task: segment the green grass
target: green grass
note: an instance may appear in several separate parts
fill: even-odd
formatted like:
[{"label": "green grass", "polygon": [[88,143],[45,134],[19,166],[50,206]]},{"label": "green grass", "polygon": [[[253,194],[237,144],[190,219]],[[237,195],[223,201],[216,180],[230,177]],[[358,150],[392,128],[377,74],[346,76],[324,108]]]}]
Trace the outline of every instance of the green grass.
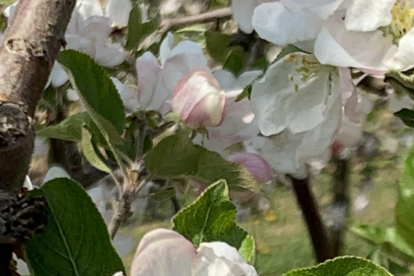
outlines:
[{"label": "green grass", "polygon": [[[279,187],[271,190],[272,210],[275,215],[274,220],[268,221],[261,215],[252,216],[248,221],[241,223],[242,227],[255,236],[257,247],[256,267],[260,276],[274,276],[281,275],[289,270],[314,265],[315,261],[309,237],[291,190],[284,187]],[[387,226],[392,224],[394,220],[394,210],[397,194],[397,187],[401,172],[404,158],[403,153],[401,157],[381,156],[375,162],[377,172],[374,178],[374,185],[368,194],[371,204],[360,214],[351,213],[349,220],[350,226],[360,224],[375,224],[381,226]],[[331,199],[331,178],[332,168],[328,167],[313,180],[313,190],[319,202],[322,213],[326,213]],[[370,253],[372,247],[359,238],[348,232],[346,236],[344,254],[365,257]],[[148,231],[159,227],[170,228],[170,222],[163,222],[148,223],[140,225],[132,224],[122,231],[130,234],[138,240]],[[361,180],[361,172],[364,166],[355,162],[352,166],[351,189],[351,196],[355,197],[358,193],[358,187]],[[133,252],[123,259],[128,269],[134,253]]]}]

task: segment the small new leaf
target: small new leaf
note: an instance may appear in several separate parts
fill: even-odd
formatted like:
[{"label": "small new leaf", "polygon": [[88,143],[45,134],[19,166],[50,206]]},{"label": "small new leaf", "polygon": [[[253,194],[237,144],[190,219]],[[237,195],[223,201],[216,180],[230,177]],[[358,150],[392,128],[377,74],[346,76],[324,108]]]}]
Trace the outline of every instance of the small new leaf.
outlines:
[{"label": "small new leaf", "polygon": [[413,70],[410,70],[406,72],[392,71],[388,72],[385,76],[384,81],[390,83],[393,87],[398,93],[403,93],[407,95],[412,99],[414,100],[414,77]]},{"label": "small new leaf", "polygon": [[410,127],[414,128],[414,111],[409,109],[404,108],[404,109],[401,110],[395,113],[394,114],[394,115],[402,120],[404,124]]},{"label": "small new leaf", "polygon": [[105,145],[105,140],[100,133],[99,129],[93,121],[88,113],[84,112],[73,115],[69,117],[62,122],[56,125],[46,127],[38,131],[37,135],[47,138],[79,142],[82,140],[82,128],[85,124],[90,129],[97,141],[101,146]]},{"label": "small new leaf", "polygon": [[27,243],[25,250],[29,265],[35,276],[52,275],[79,276],[110,276],[119,271],[125,272],[121,259],[117,254],[111,242],[103,219],[91,199],[79,184],[69,179],[59,178],[48,182],[40,189],[48,203],[49,220],[45,231],[36,235]]},{"label": "small new leaf", "polygon": [[235,224],[236,208],[229,200],[227,183],[222,180],[210,186],[193,204],[192,204],[179,212],[173,219],[173,229],[181,234],[189,240],[197,247],[203,242],[211,242],[218,241],[225,242],[238,249],[243,258],[248,262],[252,262],[254,257],[255,247],[253,237]]},{"label": "small new leaf", "polygon": [[412,148],[406,161],[404,170],[399,188],[399,197],[397,202],[396,211],[396,218],[397,232],[400,236],[404,238],[409,245],[414,248],[414,186],[414,148]]},{"label": "small new leaf", "polygon": [[225,179],[231,189],[246,189],[256,191],[258,190],[259,185],[247,169],[240,165],[226,160],[217,153],[208,150],[198,145],[194,145],[189,137],[180,133],[163,139],[160,143],[147,153],[145,159],[145,163],[149,171],[153,176],[168,179],[190,179],[207,184],[213,183],[221,179]]},{"label": "small new leaf", "polygon": [[391,274],[381,267],[367,260],[361,258],[355,257],[339,257],[314,267],[296,270],[287,273],[282,276],[350,276],[391,276]]},{"label": "small new leaf", "polygon": [[82,132],[82,141],[81,143],[82,147],[82,151],[85,157],[91,165],[100,170],[104,172],[111,173],[111,170],[107,164],[105,159],[99,151],[99,150],[92,140],[92,135],[88,130],[87,128],[83,127]]}]

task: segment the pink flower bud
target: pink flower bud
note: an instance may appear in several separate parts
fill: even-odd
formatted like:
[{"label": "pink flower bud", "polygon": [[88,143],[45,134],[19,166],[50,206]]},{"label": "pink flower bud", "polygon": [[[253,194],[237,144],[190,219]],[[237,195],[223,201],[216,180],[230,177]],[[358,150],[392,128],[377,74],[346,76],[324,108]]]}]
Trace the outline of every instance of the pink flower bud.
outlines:
[{"label": "pink flower bud", "polygon": [[257,154],[244,152],[240,152],[231,155],[227,158],[231,161],[243,165],[253,176],[258,182],[263,183],[270,181],[273,177],[271,168],[267,161]]},{"label": "pink flower bud", "polygon": [[195,129],[202,127],[212,127],[220,125],[224,118],[225,94],[222,90],[218,82],[210,72],[203,70],[196,70],[181,78],[175,87],[174,93],[174,97],[172,101],[172,108],[174,113],[178,115],[183,122],[189,127]]}]

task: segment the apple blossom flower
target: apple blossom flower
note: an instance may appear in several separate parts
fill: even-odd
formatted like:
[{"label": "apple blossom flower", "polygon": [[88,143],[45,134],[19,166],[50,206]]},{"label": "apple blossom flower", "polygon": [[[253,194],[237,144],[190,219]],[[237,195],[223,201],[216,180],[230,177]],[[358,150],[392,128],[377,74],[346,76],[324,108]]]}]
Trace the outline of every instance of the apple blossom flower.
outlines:
[{"label": "apple blossom flower", "polygon": [[315,54],[321,63],[339,66],[360,68],[367,72],[379,75],[383,74],[388,70],[393,70],[404,71],[414,67],[414,53],[412,49],[412,45],[414,41],[414,4],[409,0],[383,0],[379,1],[369,0],[354,0],[347,11],[345,21],[336,19],[330,22],[323,27],[322,31],[315,44]]},{"label": "apple blossom flower", "polygon": [[219,70],[213,73],[222,88],[226,91],[225,94],[226,99],[224,109],[225,117],[223,121],[219,126],[213,127],[207,127],[208,137],[200,135],[196,137],[195,142],[202,145],[209,150],[215,151],[222,155],[226,155],[225,149],[237,143],[248,140],[256,136],[259,132],[255,117],[252,110],[250,101],[246,98],[237,102],[237,98],[242,91],[244,87],[248,85],[256,79],[262,74],[262,70],[249,71],[242,73],[237,79],[231,72],[224,70]]},{"label": "apple blossom flower", "polygon": [[193,244],[178,233],[171,230],[157,229],[146,234],[141,241],[134,257],[131,267],[131,276],[191,276],[195,275],[212,276],[238,276],[242,275],[249,276],[254,276],[258,275],[255,269],[244,261],[236,249],[222,242],[201,243],[198,249],[194,248]]},{"label": "apple blossom flower", "polygon": [[195,70],[182,78],[176,85],[172,102],[172,109],[174,113],[178,115],[181,120],[189,127],[195,129],[202,127],[212,127],[220,125],[224,118],[225,94],[217,81],[211,73],[205,70]]},{"label": "apple blossom flower", "polygon": [[280,60],[268,68],[265,76],[254,84],[252,90],[251,101],[254,113],[257,118],[260,130],[263,135],[268,136],[278,134],[285,130],[289,130],[293,134],[304,132],[312,129],[317,126],[325,120],[328,100],[332,95],[334,86],[339,91],[339,78],[331,67],[320,65],[314,56],[301,53],[294,53]]},{"label": "apple blossom flower", "polygon": [[166,107],[167,101],[172,99],[174,93],[174,89],[177,84],[184,76],[193,71],[199,69],[209,70],[207,65],[207,61],[200,46],[196,43],[189,41],[182,41],[174,47],[174,37],[172,33],[168,33],[167,37],[163,41],[160,48],[160,58],[161,64],[159,64],[156,57],[152,53],[147,52],[137,59],[136,64],[138,83],[138,97],[141,109],[149,110],[168,111],[170,107]]},{"label": "apple blossom flower", "polygon": [[317,61],[314,56],[300,53],[295,53],[289,55],[270,66],[264,77],[253,85],[251,99],[253,110],[258,122],[262,135],[252,139],[251,143],[253,147],[270,165],[277,172],[284,174],[290,174],[299,178],[307,177],[307,164],[312,161],[323,156],[332,143],[339,126],[342,114],[342,106],[341,87],[338,74],[334,68],[321,65]]},{"label": "apple blossom flower", "polygon": [[341,5],[345,0],[324,0],[320,1],[312,0],[282,0],[267,3],[263,3],[255,8],[253,13],[252,24],[254,28],[260,37],[273,43],[280,46],[313,40],[316,39],[325,21],[337,11],[342,9]]},{"label": "apple blossom flower", "polygon": [[167,36],[161,44],[160,51],[160,56],[161,66],[158,62],[157,58],[150,52],[145,53],[136,60],[136,66],[138,85],[138,89],[125,85],[113,77],[113,81],[119,92],[126,108],[127,113],[133,112],[137,109],[148,110],[155,110],[164,114],[171,110],[170,102],[173,97],[175,88],[178,82],[186,75],[195,70],[208,70],[207,61],[200,46],[196,43],[189,41],[183,41],[174,47],[174,36],[169,32]]},{"label": "apple blossom flower", "polygon": [[273,175],[272,170],[270,166],[265,159],[264,159],[259,155],[254,153],[242,152],[238,152],[229,156],[227,159],[235,163],[243,165],[252,175],[259,183],[266,183],[273,179]]},{"label": "apple blossom flower", "polygon": [[233,17],[236,22],[237,23],[240,30],[247,34],[249,34],[253,32],[252,18],[254,10],[258,5],[264,2],[269,2],[274,1],[276,0],[232,0],[232,5]]}]

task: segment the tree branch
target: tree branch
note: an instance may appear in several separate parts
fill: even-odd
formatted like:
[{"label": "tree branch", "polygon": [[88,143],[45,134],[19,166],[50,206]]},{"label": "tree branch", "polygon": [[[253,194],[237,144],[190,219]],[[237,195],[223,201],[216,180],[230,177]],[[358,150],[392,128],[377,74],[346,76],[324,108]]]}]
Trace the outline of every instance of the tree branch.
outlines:
[{"label": "tree branch", "polygon": [[34,132],[32,121],[37,103],[40,98],[57,55],[60,49],[69,20],[76,1],[72,0],[21,0],[18,5],[14,16],[5,32],[0,49],[0,85],[1,89],[0,98],[0,188],[7,191],[19,192],[28,171],[30,159],[34,144]]},{"label": "tree branch", "polygon": [[218,19],[229,18],[232,14],[232,9],[229,7],[225,7],[197,15],[193,15],[179,18],[169,19],[163,19],[163,20],[160,26],[160,33],[164,33],[169,31],[169,30],[189,25],[199,23],[206,23],[214,21]]},{"label": "tree branch", "polygon": [[[27,173],[34,145],[35,134],[32,122],[37,103],[40,98],[57,55],[64,40],[64,35],[76,2],[75,0],[20,0],[9,26],[5,31],[3,40],[0,46],[0,144],[0,189],[9,193],[16,194],[20,191]],[[0,271],[2,276],[12,275],[11,257],[12,247],[8,244],[0,244]]]},{"label": "tree branch", "polygon": [[334,257],[330,242],[327,233],[325,226],[323,222],[318,208],[317,203],[311,190],[309,183],[309,179],[300,180],[298,179],[292,178],[292,183],[295,194],[298,204],[300,207],[306,223],[313,246],[314,251],[316,258],[319,263],[323,262]]},{"label": "tree branch", "polygon": [[344,229],[346,225],[349,206],[349,161],[340,158],[335,156],[334,160],[336,167],[334,178],[334,197],[333,202],[331,207],[332,209],[331,214],[332,226],[330,227],[330,231],[333,253],[335,256],[339,256],[341,252],[343,243],[344,235]]}]

